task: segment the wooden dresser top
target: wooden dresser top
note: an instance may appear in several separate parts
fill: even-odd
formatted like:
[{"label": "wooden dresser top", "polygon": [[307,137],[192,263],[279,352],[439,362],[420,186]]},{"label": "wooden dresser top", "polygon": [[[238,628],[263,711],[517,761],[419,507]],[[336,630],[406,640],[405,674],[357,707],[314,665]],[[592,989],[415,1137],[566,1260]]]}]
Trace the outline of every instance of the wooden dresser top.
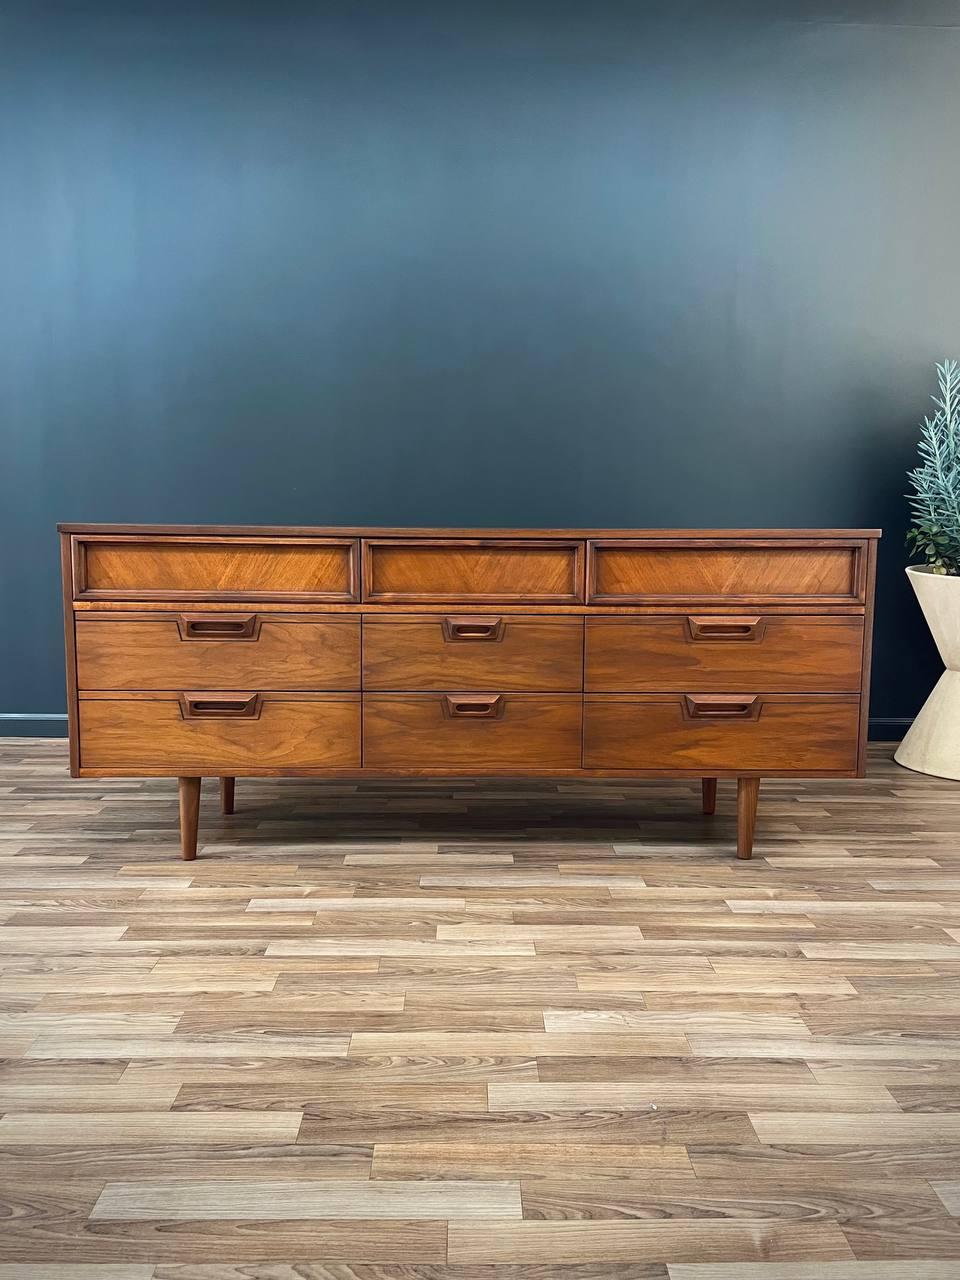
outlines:
[{"label": "wooden dresser top", "polygon": [[536,539],[554,538],[571,539],[645,539],[696,540],[700,539],[735,540],[764,538],[808,540],[833,539],[876,539],[882,535],[879,529],[839,528],[783,529],[779,528],[733,529],[577,528],[492,528],[337,526],[309,526],[90,524],[65,522],[57,525],[59,533],[74,534],[189,536],[202,535],[227,536],[309,537],[318,536],[429,538],[438,537]]}]

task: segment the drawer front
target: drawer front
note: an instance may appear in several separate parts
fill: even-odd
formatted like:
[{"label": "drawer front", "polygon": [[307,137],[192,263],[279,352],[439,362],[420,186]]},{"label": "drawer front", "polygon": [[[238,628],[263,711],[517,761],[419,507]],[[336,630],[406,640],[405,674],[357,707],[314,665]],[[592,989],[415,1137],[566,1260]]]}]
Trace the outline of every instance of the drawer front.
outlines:
[{"label": "drawer front", "polygon": [[319,690],[360,689],[360,626],[359,617],[313,619],[242,613],[191,612],[178,615],[157,615],[131,619],[115,616],[104,619],[80,615],[76,622],[77,670],[79,689],[230,689]]},{"label": "drawer front", "polygon": [[363,617],[363,688],[378,690],[515,690],[574,692],[582,688],[583,626],[579,618],[543,618],[512,616],[451,614],[446,616]]},{"label": "drawer front", "polygon": [[656,541],[601,541],[589,543],[588,594],[589,602],[716,603],[796,603],[801,602],[864,603],[865,544],[852,542],[834,545],[794,542],[787,544],[756,539],[721,547],[707,540],[689,540],[680,545]]},{"label": "drawer front", "polygon": [[860,687],[864,620],[856,617],[800,617],[746,615],[698,615],[636,619],[587,619],[585,638],[585,684],[586,690],[619,692],[752,689],[768,692],[858,692]]},{"label": "drawer front", "polygon": [[365,767],[424,768],[441,774],[447,769],[470,769],[480,773],[503,768],[533,770],[579,768],[581,750],[581,699],[579,695],[458,693],[446,695],[414,694],[395,695],[379,694],[363,696],[363,757]]},{"label": "drawer front", "polygon": [[582,601],[584,544],[576,541],[515,541],[492,539],[464,540],[363,540],[364,600],[395,602],[414,601],[504,603],[553,603]]},{"label": "drawer front", "polygon": [[818,697],[813,695],[709,694],[628,696],[593,694],[585,698],[583,767],[587,768],[664,771],[675,769],[701,772],[790,771],[855,771],[857,762],[859,699],[853,696]]},{"label": "drawer front", "polygon": [[142,539],[118,537],[78,536],[73,539],[74,595],[79,599],[260,600],[264,599],[350,601],[358,599],[358,543],[351,539],[221,538],[211,537]]},{"label": "drawer front", "polygon": [[151,696],[123,695],[100,696],[80,695],[79,708],[81,765],[90,768],[133,769],[169,769],[173,774],[212,773],[262,773],[284,768],[357,767],[360,763],[360,695],[295,695],[210,691],[181,694],[168,691]]}]

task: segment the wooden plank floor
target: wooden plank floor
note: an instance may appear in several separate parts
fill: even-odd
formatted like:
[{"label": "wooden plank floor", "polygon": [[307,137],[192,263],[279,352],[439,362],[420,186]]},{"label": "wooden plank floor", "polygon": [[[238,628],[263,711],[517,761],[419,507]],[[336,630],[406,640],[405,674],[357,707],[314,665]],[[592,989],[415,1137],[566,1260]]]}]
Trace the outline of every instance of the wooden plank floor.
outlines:
[{"label": "wooden plank floor", "polygon": [[300,780],[239,781],[235,816],[220,818],[214,782],[205,784],[199,861],[177,859],[175,785],[169,781],[69,781],[63,742],[0,739],[0,1280],[383,1280],[956,1280],[960,1275],[960,785],[900,771],[887,748],[873,748],[868,781],[765,783],[753,863],[734,859],[734,785],[721,783],[717,817],[699,814],[699,785],[676,783],[325,784]]}]

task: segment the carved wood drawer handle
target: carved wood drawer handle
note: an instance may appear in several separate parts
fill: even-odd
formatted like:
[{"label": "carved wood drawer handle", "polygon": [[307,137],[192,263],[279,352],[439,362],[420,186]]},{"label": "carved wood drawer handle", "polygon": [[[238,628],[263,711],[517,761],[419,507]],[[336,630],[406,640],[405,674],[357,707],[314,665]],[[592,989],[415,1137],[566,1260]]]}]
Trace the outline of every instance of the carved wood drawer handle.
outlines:
[{"label": "carved wood drawer handle", "polygon": [[762,638],[765,630],[765,621],[759,617],[687,616],[687,623],[691,641],[759,642]]},{"label": "carved wood drawer handle", "polygon": [[260,692],[222,694],[201,692],[199,693],[180,693],[179,700],[183,719],[220,718],[246,718],[259,719],[262,707],[262,700]]},{"label": "carved wood drawer handle", "polygon": [[257,640],[260,633],[261,621],[257,614],[243,615],[225,615],[180,614],[176,620],[181,640]]},{"label": "carved wood drawer handle", "polygon": [[504,633],[504,619],[499,617],[494,618],[461,616],[463,617],[445,617],[442,621],[442,629],[444,640],[448,642],[457,641],[500,641]]},{"label": "carved wood drawer handle", "polygon": [[685,718],[692,720],[754,720],[759,717],[762,701],[760,695],[747,696],[743,697],[717,694],[707,694],[701,695],[685,694],[683,704]]},{"label": "carved wood drawer handle", "polygon": [[503,715],[503,695],[473,695],[461,697],[445,695],[443,702],[444,715],[449,718],[498,718]]}]

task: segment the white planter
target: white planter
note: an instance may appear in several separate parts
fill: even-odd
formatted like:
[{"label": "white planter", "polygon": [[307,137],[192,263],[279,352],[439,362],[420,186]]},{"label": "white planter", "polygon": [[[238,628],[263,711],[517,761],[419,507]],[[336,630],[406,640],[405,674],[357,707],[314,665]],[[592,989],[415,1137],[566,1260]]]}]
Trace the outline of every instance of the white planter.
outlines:
[{"label": "white planter", "polygon": [[960,780],[960,577],[935,574],[924,566],[910,566],[906,571],[922,609],[946,669],[894,755],[897,762],[912,770],[941,777]]}]

